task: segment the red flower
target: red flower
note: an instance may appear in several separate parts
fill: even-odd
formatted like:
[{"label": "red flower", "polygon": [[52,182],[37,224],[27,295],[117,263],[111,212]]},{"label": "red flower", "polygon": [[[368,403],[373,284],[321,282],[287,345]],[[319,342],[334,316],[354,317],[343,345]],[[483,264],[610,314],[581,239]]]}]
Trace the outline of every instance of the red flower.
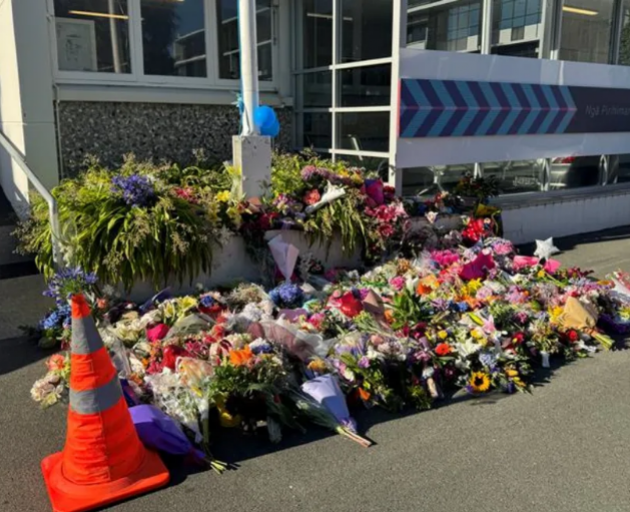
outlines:
[{"label": "red flower", "polygon": [[444,357],[448,355],[452,352],[452,350],[451,346],[447,343],[441,343],[439,344],[438,344],[435,350],[436,354],[441,357]]},{"label": "red flower", "polygon": [[181,357],[190,357],[190,354],[184,349],[178,346],[174,345],[169,345],[163,349],[162,360],[163,366],[168,368],[173,371],[175,370],[175,366],[178,358]]},{"label": "red flower", "polygon": [[378,227],[379,233],[383,238],[387,238],[391,237],[394,233],[394,227],[390,224],[382,224]]},{"label": "red flower", "polygon": [[220,340],[224,338],[226,330],[225,326],[221,325],[216,325],[212,328],[211,332],[212,336]]},{"label": "red flower", "polygon": [[519,332],[514,335],[512,340],[514,344],[518,345],[522,344],[525,340],[525,335],[521,332]]},{"label": "red flower", "polygon": [[318,190],[314,189],[309,191],[304,195],[303,202],[307,205],[313,205],[317,203],[321,200],[321,196]]},{"label": "red flower", "polygon": [[360,314],[363,310],[363,306],[360,300],[355,297],[352,292],[348,292],[339,299],[339,308],[342,313],[349,318],[353,318]]},{"label": "red flower", "polygon": [[577,331],[572,329],[567,332],[567,336],[570,342],[574,343],[578,341],[579,339],[579,335]]}]

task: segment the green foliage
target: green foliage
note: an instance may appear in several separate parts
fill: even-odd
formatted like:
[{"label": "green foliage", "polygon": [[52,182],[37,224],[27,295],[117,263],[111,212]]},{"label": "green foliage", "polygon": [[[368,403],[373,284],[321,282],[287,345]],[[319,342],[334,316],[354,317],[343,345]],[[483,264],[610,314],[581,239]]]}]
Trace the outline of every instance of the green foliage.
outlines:
[{"label": "green foliage", "polygon": [[327,206],[319,210],[304,223],[304,230],[310,237],[312,243],[318,243],[329,247],[337,233],[341,236],[342,248],[346,254],[351,254],[362,246],[372,245],[371,232],[368,219],[362,212],[362,203],[359,198],[356,190],[349,190],[346,195]]},{"label": "green foliage", "polygon": [[[215,187],[230,188],[230,177],[227,171],[214,172],[196,167],[183,169],[176,166],[158,167],[128,159],[120,170],[112,172],[94,163],[87,172],[78,178],[65,181],[52,191],[59,205],[59,222],[62,227],[61,240],[66,252],[66,263],[96,273],[102,284],[123,284],[127,289],[139,280],[147,280],[158,286],[174,276],[182,281],[210,271],[213,247],[219,222],[220,206],[214,199]],[[31,216],[17,230],[22,252],[35,253],[37,267],[49,278],[54,274],[50,230],[47,204],[40,196],[33,196]],[[129,205],[112,191],[112,177],[117,176],[148,176],[154,185],[156,199],[147,206]],[[196,184],[195,198],[187,200],[174,193],[177,187],[185,187],[192,183]]]},{"label": "green foliage", "polygon": [[414,325],[423,320],[428,320],[431,316],[431,310],[421,297],[412,292],[407,289],[403,289],[399,294],[394,297],[393,304],[394,317],[395,321],[392,327],[398,330],[406,325]]}]

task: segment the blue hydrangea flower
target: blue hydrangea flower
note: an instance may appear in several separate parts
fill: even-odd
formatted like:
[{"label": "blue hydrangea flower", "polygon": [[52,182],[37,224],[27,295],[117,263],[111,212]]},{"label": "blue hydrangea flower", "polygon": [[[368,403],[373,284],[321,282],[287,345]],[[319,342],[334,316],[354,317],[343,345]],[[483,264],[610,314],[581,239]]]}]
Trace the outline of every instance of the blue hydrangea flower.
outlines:
[{"label": "blue hydrangea flower", "polygon": [[202,297],[200,301],[200,304],[204,307],[208,308],[212,307],[215,303],[215,301],[213,297],[209,295],[205,295],[207,296]]},{"label": "blue hydrangea flower", "polygon": [[304,300],[304,295],[302,290],[297,284],[285,283],[270,291],[269,295],[274,304],[279,307],[297,307],[301,306]]}]

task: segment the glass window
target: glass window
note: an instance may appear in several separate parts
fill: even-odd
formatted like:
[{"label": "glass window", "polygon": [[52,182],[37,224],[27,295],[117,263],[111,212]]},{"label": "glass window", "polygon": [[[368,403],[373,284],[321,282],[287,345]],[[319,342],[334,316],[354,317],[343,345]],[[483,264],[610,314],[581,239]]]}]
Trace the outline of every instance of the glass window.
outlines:
[{"label": "glass window", "polygon": [[332,143],[331,131],[332,125],[332,117],[330,113],[303,113],[303,143],[304,147],[321,148],[321,149],[332,148]]},{"label": "glass window", "polygon": [[202,77],[207,77],[206,54],[204,0],[187,0],[183,2],[168,0],[141,0],[144,71],[146,75],[156,75]]},{"label": "glass window", "polygon": [[305,73],[297,76],[297,82],[298,90],[302,97],[301,108],[330,108],[332,105],[332,71],[317,72]]},{"label": "glass window", "polygon": [[336,160],[342,162],[351,167],[356,167],[365,169],[369,173],[375,173],[387,183],[388,178],[389,160],[387,157],[371,157],[351,155],[336,154]]},{"label": "glass window", "polygon": [[602,171],[602,155],[595,155],[593,156],[567,157],[558,157],[551,159],[549,183],[549,190],[557,190],[573,188],[578,188],[599,185]]},{"label": "glass window", "polygon": [[302,64],[303,68],[308,68],[328,66],[332,64],[333,15],[333,11],[332,0],[303,0],[302,4],[302,41],[303,47]]},{"label": "glass window", "polygon": [[545,162],[543,158],[538,160],[531,160],[500,162],[489,162],[482,164],[482,168],[483,176],[487,178],[494,177],[499,183],[500,189],[502,194],[520,193],[527,192],[538,192],[544,190],[544,182]]},{"label": "glass window", "polygon": [[402,196],[413,196],[417,195],[422,196],[431,196],[436,194],[440,190],[434,172],[428,167],[420,167],[416,168],[409,168],[401,171],[402,181]]},{"label": "glass window", "polygon": [[441,0],[409,2],[408,7],[407,32],[407,46],[416,48],[449,51],[476,52],[480,50],[482,16],[482,0],[457,0],[446,3]]},{"label": "glass window", "polygon": [[337,114],[339,139],[337,148],[358,151],[367,151],[388,152],[389,144],[389,132],[390,116],[389,112],[371,112],[349,113],[346,112]]},{"label": "glass window", "polygon": [[392,34],[393,4],[392,0],[341,0],[342,7],[341,50],[341,62],[351,62],[390,57],[392,48]]},{"label": "glass window", "polygon": [[[239,34],[237,12],[238,0],[217,0],[219,51],[219,76],[223,79],[240,79]],[[272,51],[273,44],[271,0],[256,0],[257,12],[257,30],[259,81],[271,81],[273,77],[272,64],[273,66]]]},{"label": "glass window", "polygon": [[609,58],[612,28],[613,8],[614,0],[566,0],[563,7],[560,52],[560,60],[597,63],[609,63]]},{"label": "glass window", "polygon": [[389,105],[391,100],[390,94],[391,88],[391,65],[386,65],[372,66],[357,68],[345,69],[338,72],[340,77],[341,91],[341,107],[368,106],[380,106]]},{"label": "glass window", "polygon": [[630,64],[630,0],[624,0],[621,13],[623,22],[623,26],[621,35],[618,64],[629,66]]},{"label": "glass window", "polygon": [[542,0],[494,0],[493,7],[493,44],[492,53],[503,55],[535,58],[539,57],[540,39],[542,32]]},{"label": "glass window", "polygon": [[113,73],[131,73],[129,41],[129,14],[127,0],[54,0],[55,26],[59,70],[64,71],[104,72]]}]

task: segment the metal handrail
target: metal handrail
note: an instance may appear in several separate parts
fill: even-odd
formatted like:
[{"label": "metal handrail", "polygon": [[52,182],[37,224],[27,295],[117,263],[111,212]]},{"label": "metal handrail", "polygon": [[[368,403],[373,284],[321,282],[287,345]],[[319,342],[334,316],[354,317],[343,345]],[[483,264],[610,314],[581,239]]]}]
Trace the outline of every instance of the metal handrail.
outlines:
[{"label": "metal handrail", "polygon": [[33,172],[28,165],[25,158],[22,154],[0,129],[0,144],[23,171],[29,181],[48,204],[51,227],[51,238],[53,253],[53,261],[56,268],[61,267],[63,261],[61,256],[59,219],[58,204],[56,200],[47,188],[41,182]]}]

